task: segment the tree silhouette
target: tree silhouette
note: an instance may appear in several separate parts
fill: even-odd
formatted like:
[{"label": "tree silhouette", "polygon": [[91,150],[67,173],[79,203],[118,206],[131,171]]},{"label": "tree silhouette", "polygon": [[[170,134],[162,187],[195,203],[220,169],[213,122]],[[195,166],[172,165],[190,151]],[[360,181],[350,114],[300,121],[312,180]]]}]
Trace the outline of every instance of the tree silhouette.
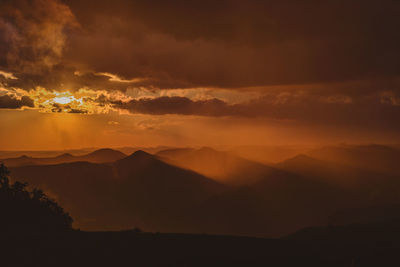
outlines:
[{"label": "tree silhouette", "polygon": [[15,182],[12,184],[9,179],[9,172],[5,165],[1,163],[0,164],[0,232],[37,232],[60,231],[64,231],[72,229],[72,218],[53,200],[46,196],[42,190],[36,188],[31,191],[27,190],[27,183]]}]

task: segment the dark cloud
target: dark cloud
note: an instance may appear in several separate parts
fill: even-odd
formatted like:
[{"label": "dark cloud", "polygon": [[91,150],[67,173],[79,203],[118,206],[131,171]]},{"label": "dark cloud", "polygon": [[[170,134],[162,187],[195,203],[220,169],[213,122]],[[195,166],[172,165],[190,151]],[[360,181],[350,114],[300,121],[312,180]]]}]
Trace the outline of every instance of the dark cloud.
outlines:
[{"label": "dark cloud", "polygon": [[81,109],[71,109],[67,112],[69,113],[80,114],[87,114],[88,112],[87,110]]},{"label": "dark cloud", "polygon": [[[393,0],[355,0],[299,1],[257,0],[241,1],[237,0],[205,1],[117,0],[113,1],[43,0],[5,0],[0,3],[0,64],[7,70],[15,72],[20,79],[13,83],[23,88],[38,86],[55,89],[73,89],[87,86],[123,90],[130,86],[140,86],[170,88],[182,88],[202,86],[214,86],[227,88],[287,84],[328,83],[342,81],[375,79],[384,80],[400,76],[400,38],[398,14],[400,10],[400,2]],[[118,75],[121,79],[146,78],[134,84],[118,83],[93,74],[98,72],[106,72]],[[73,74],[78,70],[86,74],[79,76]]]},{"label": "dark cloud", "polygon": [[30,98],[28,96],[24,96],[20,98],[22,99],[18,99],[9,95],[3,95],[1,96],[0,97],[0,109],[18,109],[25,106],[28,107],[34,107],[34,101]]},{"label": "dark cloud", "polygon": [[[122,109],[127,109],[134,113],[139,113],[159,115],[168,114],[196,115],[213,116],[220,116],[227,115],[231,112],[229,105],[222,101],[217,99],[203,100],[194,101],[184,97],[158,97],[160,98],[148,99],[147,98],[136,100],[132,100],[128,102],[114,101],[111,103],[116,107]],[[102,102],[104,102],[103,98]]]},{"label": "dark cloud", "polygon": [[332,96],[328,98],[318,98],[314,96],[306,95],[293,96],[289,94],[270,95],[241,104],[229,104],[223,101],[216,99],[194,101],[184,97],[162,97],[151,99],[132,100],[128,102],[114,101],[112,103],[114,107],[128,110],[133,113],[160,115],[169,114],[210,116],[218,117],[223,116],[235,116],[257,118],[266,118],[276,120],[285,120],[313,124],[330,124],[340,126],[351,126],[365,128],[377,128],[391,130],[399,130],[398,118],[400,117],[400,97],[392,94],[384,95],[380,98],[366,97],[355,101],[350,98],[342,96]]},{"label": "dark cloud", "polygon": [[[207,87],[246,90],[250,87],[256,87],[264,97],[245,103],[233,105],[218,99],[204,100],[193,100],[183,97],[164,97],[112,103],[116,107],[129,110],[133,113],[260,117],[316,123],[378,127],[398,130],[400,83],[400,21],[400,2],[396,0],[336,0],[318,1],[270,0],[172,1],[156,0],[91,0],[87,1],[73,0],[6,0],[0,2],[0,68],[15,75],[18,79],[6,79],[0,80],[9,87],[18,87],[28,90],[38,86],[53,90],[76,90],[83,87],[96,90],[124,90],[129,87],[162,88],[184,88]],[[99,104],[105,104],[108,99],[98,100]],[[112,79],[110,75],[117,75],[119,79]],[[54,106],[55,113],[61,109]]]},{"label": "dark cloud", "polygon": [[51,110],[51,112],[55,113],[59,113],[64,112],[74,114],[87,114],[89,110],[77,108],[73,108],[69,105],[67,104],[63,104],[53,103]]},{"label": "dark cloud", "polygon": [[67,35],[65,31],[70,27],[77,26],[74,16],[68,7],[59,0],[2,0],[0,6],[0,49],[3,53],[0,54],[0,63],[9,70],[19,73],[31,73],[40,76],[43,71],[47,70],[60,63],[66,43]]},{"label": "dark cloud", "polygon": [[127,77],[150,76],[154,78],[154,85],[178,87],[185,83],[195,86],[211,86],[232,87],[303,83],[327,82],[360,79],[375,77],[389,77],[399,75],[400,54],[397,48],[400,44],[399,21],[400,2],[388,0],[378,1],[365,0],[291,1],[263,1],[259,0],[243,1],[232,0],[216,1],[98,1],[93,5],[72,0],[68,2],[80,21],[89,29],[82,35],[76,35],[72,37],[71,57],[77,56],[99,71],[107,71]]}]

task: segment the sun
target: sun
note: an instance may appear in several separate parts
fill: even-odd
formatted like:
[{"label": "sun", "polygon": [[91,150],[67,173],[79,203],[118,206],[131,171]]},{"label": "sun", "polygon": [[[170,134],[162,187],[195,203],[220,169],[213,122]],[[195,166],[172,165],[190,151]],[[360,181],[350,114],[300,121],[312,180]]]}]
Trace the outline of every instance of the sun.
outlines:
[{"label": "sun", "polygon": [[72,96],[66,96],[64,97],[57,97],[53,98],[53,101],[58,104],[67,104],[73,101],[74,100]]}]

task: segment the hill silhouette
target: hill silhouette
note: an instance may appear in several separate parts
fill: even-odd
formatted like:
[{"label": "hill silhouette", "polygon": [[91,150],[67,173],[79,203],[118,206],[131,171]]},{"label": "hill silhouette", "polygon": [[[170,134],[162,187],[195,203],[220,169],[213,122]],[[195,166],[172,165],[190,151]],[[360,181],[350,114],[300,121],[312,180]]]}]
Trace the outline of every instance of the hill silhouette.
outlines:
[{"label": "hill silhouette", "polygon": [[372,239],[364,243],[355,239],[340,239],[340,242],[316,242],[311,240],[281,239],[267,239],[227,236],[194,235],[184,234],[136,233],[131,231],[111,232],[93,232],[71,231],[73,232],[47,235],[26,235],[22,236],[10,235],[2,235],[2,241],[8,245],[3,247],[1,262],[7,266],[124,266],[129,265],[154,267],[159,266],[195,267],[208,266],[239,266],[243,267],[252,266],[277,266],[281,267],[304,266],[316,267],[325,266],[337,267],[348,266],[384,266],[393,267],[399,264],[397,242],[389,243],[373,244]]},{"label": "hill silhouette", "polygon": [[[358,209],[400,203],[400,179],[396,176],[388,175],[351,165],[335,163],[301,155],[271,167],[247,161],[224,152],[205,148],[197,150],[189,149],[169,150],[154,156],[141,150],[112,163],[100,163],[78,162],[49,165],[26,166],[11,168],[13,178],[42,188],[73,214],[76,221],[75,227],[91,230],[112,230],[125,229],[137,226],[147,231],[152,231],[241,235],[268,237],[278,237],[308,226],[325,225],[329,223],[333,215],[347,209]],[[255,173],[259,176],[250,183],[239,184],[236,179],[227,185],[217,182],[215,177],[210,177],[167,163],[166,154],[178,154],[181,158],[196,159],[201,155],[216,167],[210,171],[218,170],[218,162],[230,162],[226,158],[245,163],[248,171],[240,172],[242,176],[240,181],[249,181],[248,178]],[[226,164],[232,170],[238,170]]]},{"label": "hill silhouette", "polygon": [[[125,266],[127,262],[142,266],[347,266],[399,266],[398,255],[400,222],[398,215],[399,205],[355,210],[344,210],[333,216],[337,218],[352,217],[357,220],[368,214],[374,219],[374,223],[335,225],[305,228],[279,239],[271,239],[225,236],[182,234],[166,234],[142,232],[135,229],[116,232],[87,232],[71,229],[72,219],[59,205],[37,189],[28,190],[26,184],[19,182],[9,183],[7,169],[0,164],[0,210],[2,217],[0,224],[2,263],[6,266],[92,266]],[[11,170],[44,185],[61,200],[77,211],[81,209],[81,215],[91,214],[104,225],[120,222],[126,223],[125,229],[130,229],[138,221],[148,223],[157,229],[178,229],[184,232],[211,232],[245,234],[270,234],[274,232],[284,232],[302,225],[313,225],[333,208],[340,208],[339,199],[344,207],[349,204],[345,192],[327,183],[283,171],[280,176],[264,178],[249,186],[243,187],[227,187],[194,172],[172,166],[143,151],[139,151],[113,163],[102,164],[79,162],[50,165],[17,167]],[[287,162],[316,163],[321,162],[303,155]],[[384,217],[390,213],[394,214],[393,218]]]},{"label": "hill silhouette", "polygon": [[13,167],[33,165],[45,165],[58,164],[72,162],[80,162],[78,161],[97,163],[103,163],[112,162],[121,159],[127,156],[123,153],[117,150],[107,149],[102,149],[96,150],[88,154],[78,156],[74,156],[69,153],[65,153],[54,157],[40,158],[29,157],[25,155],[15,158],[11,158],[1,159],[0,161],[4,163],[7,167]]}]

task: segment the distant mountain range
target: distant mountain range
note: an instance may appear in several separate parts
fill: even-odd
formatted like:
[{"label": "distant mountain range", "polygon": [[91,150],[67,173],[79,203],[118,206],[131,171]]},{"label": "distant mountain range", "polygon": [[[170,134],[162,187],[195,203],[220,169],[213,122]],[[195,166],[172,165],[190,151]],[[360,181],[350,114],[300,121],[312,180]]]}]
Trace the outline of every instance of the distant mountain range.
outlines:
[{"label": "distant mountain range", "polygon": [[22,156],[15,158],[11,158],[1,159],[0,161],[4,163],[7,167],[13,167],[33,165],[49,165],[65,163],[72,162],[84,162],[101,163],[112,162],[121,159],[127,156],[119,151],[111,149],[99,149],[85,155],[75,156],[71,154],[67,153],[62,154],[54,157],[38,158],[26,156]]},{"label": "distant mountain range", "polygon": [[[263,164],[239,157],[229,152],[223,152],[208,148],[167,149],[158,152],[154,155],[139,150],[127,156],[121,152],[109,149],[102,149],[83,156],[74,156],[67,154],[52,158],[33,158],[25,157],[4,161],[11,165],[11,175],[13,179],[27,182],[33,186],[38,186],[59,202],[75,218],[77,227],[90,230],[125,229],[137,226],[145,230],[171,232],[227,234],[273,237],[284,235],[308,226],[376,221],[376,217],[396,218],[393,206],[400,204],[400,177],[390,169],[397,156],[395,151],[374,146],[370,147],[347,147],[324,148],[328,155],[343,153],[354,155],[350,160],[338,159],[332,156],[324,156],[320,150],[302,154],[273,165]],[[365,157],[361,151],[379,152],[379,156],[385,159],[378,165],[369,164],[373,156]],[[390,216],[386,213],[378,213],[374,207],[381,207],[385,210],[393,211]],[[351,213],[360,215],[349,217]]]}]

